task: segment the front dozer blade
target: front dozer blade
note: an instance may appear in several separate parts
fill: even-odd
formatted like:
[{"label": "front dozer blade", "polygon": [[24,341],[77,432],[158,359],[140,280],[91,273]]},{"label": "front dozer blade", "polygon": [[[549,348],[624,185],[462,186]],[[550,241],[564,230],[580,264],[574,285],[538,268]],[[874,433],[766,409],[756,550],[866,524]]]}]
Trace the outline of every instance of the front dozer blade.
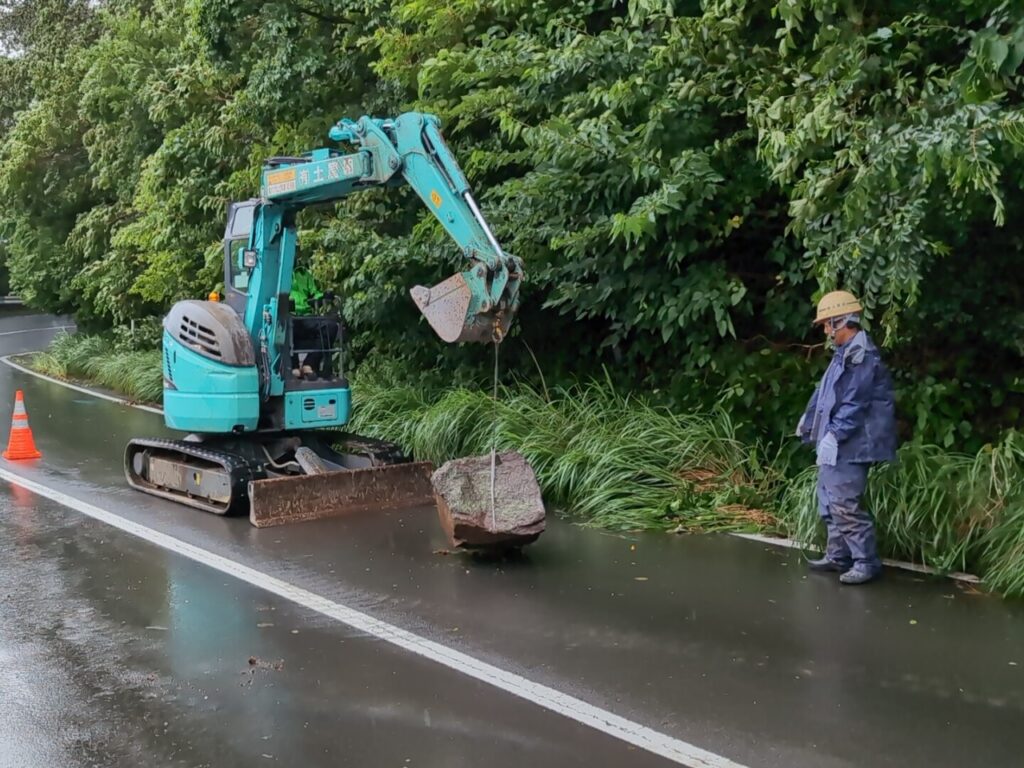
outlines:
[{"label": "front dozer blade", "polygon": [[[511,322],[511,313],[500,314],[486,304],[487,295],[479,296],[474,303],[473,291],[466,277],[467,273],[457,273],[432,287],[416,286],[410,292],[412,298],[432,328],[442,340],[448,343],[463,342],[489,343],[504,336]],[[476,312],[470,312],[471,305],[482,308]],[[486,311],[482,307],[489,307]]]},{"label": "front dozer blade", "polygon": [[316,474],[280,477],[250,481],[248,491],[250,502],[250,522],[257,528],[366,512],[392,511],[421,506],[433,506],[434,500],[430,477],[432,466],[429,462],[414,462],[358,469],[330,471]]}]

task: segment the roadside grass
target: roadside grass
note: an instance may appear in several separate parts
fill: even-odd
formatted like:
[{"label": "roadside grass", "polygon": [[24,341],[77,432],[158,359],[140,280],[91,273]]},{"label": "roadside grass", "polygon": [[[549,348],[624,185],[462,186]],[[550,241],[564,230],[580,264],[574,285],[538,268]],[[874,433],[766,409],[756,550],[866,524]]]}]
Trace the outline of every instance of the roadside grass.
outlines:
[{"label": "roadside grass", "polygon": [[[516,383],[502,388],[496,401],[485,390],[460,387],[441,390],[412,385],[386,367],[358,372],[352,388],[356,394],[353,431],[395,442],[415,457],[439,464],[454,457],[487,454],[491,448],[520,451],[534,467],[547,502],[583,524],[615,530],[740,531],[787,535],[804,544],[821,545],[824,532],[817,511],[812,453],[787,451],[767,455],[764,446],[741,442],[727,412],[680,414],[652,405],[642,397],[618,392],[605,380],[547,391]],[[1024,435],[1011,430],[1002,442],[970,455],[913,443],[901,447],[897,463],[873,468],[866,502],[877,518],[880,547],[885,556],[927,565],[944,572],[963,570],[979,574],[988,588],[1008,596],[1024,597]],[[161,353],[118,350],[108,338],[62,334],[30,363],[35,369],[56,377],[94,382],[139,401],[159,402],[162,394]]]},{"label": "roadside grass", "polygon": [[39,372],[62,379],[81,379],[124,394],[127,398],[138,402],[159,403],[162,397],[162,378],[161,357],[159,351],[118,351],[109,339],[99,336],[82,336],[63,333],[56,337],[46,351],[37,354],[31,359],[30,366]]},{"label": "roadside grass", "polygon": [[763,470],[752,462],[750,450],[737,440],[727,413],[677,415],[634,396],[621,395],[605,382],[593,382],[545,394],[525,385],[503,387],[496,402],[488,392],[459,388],[433,394],[393,381],[359,377],[354,429],[362,434],[392,440],[417,457],[438,464],[455,457],[488,454],[491,448],[520,451],[534,468],[546,499],[576,518],[593,525],[616,530],[654,529],[757,530],[773,527],[774,519],[759,504]]},{"label": "roadside grass", "polygon": [[[438,463],[457,456],[488,453],[493,438],[499,450],[519,449],[535,468],[546,499],[586,523],[615,530],[742,531],[781,534],[813,547],[823,545],[824,529],[817,511],[816,476],[812,453],[780,453],[766,458],[762,447],[740,443],[727,413],[677,414],[652,406],[639,397],[619,394],[607,382],[594,382],[545,394],[522,385],[502,389],[497,403],[484,391],[460,388],[434,394],[387,379],[360,379],[356,426],[358,431],[397,442],[414,455]],[[865,504],[875,513],[881,552],[887,557],[923,564],[943,572],[968,571],[983,577],[987,586],[1007,596],[1024,596],[1024,435],[1011,431],[999,445],[985,447],[974,456],[914,442],[901,447],[897,462],[873,468]],[[804,457],[807,467],[796,465]]]}]

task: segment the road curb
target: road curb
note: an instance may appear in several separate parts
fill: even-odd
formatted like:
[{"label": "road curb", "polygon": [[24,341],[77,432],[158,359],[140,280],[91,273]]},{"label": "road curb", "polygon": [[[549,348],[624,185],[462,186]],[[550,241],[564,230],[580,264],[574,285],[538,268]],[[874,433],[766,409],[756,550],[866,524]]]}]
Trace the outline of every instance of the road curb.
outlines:
[{"label": "road curb", "polygon": [[[977,584],[983,583],[981,578],[973,574],[961,572],[954,572],[944,573],[932,567],[909,562],[890,559],[883,559],[884,565],[909,571],[930,575],[943,576],[966,583]],[[730,535],[747,540],[784,548],[819,551],[816,548],[791,539],[771,537],[759,534],[739,533],[731,533]]]}]

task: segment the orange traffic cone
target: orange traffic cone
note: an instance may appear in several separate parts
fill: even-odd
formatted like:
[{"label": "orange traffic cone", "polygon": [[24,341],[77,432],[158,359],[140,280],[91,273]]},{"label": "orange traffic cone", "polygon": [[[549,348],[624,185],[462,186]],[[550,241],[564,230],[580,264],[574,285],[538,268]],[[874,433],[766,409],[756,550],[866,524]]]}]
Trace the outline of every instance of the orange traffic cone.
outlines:
[{"label": "orange traffic cone", "polygon": [[29,424],[22,391],[17,390],[8,447],[2,454],[3,458],[10,460],[34,459],[41,457],[41,453],[37,450]]}]

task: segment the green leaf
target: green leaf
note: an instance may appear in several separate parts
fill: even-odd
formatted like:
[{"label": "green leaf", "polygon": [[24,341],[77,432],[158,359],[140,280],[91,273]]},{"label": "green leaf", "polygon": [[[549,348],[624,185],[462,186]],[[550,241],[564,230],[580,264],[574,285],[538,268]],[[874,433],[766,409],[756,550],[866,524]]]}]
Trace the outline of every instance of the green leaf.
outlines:
[{"label": "green leaf", "polygon": [[1009,46],[1006,41],[1000,38],[995,38],[988,44],[986,52],[994,70],[999,71],[1007,57],[1009,52]]},{"label": "green leaf", "polygon": [[1008,77],[1016,73],[1018,69],[1024,61],[1024,40],[1018,40],[1009,48],[1009,52],[1001,69],[1001,74]]}]

